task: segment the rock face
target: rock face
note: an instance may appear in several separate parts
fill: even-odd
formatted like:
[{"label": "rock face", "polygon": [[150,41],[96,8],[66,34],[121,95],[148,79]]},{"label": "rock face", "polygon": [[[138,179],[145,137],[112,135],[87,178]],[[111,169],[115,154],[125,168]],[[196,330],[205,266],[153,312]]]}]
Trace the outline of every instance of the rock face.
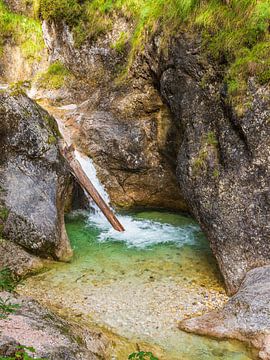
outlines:
[{"label": "rock face", "polygon": [[213,312],[196,318],[182,321],[179,326],[183,330],[190,332],[195,332],[198,334],[211,336],[223,339],[226,338],[238,339],[244,341],[260,350],[258,358],[266,360],[270,359],[270,320],[269,316],[270,310],[269,294],[270,290],[270,266],[265,266],[249,271],[237,294],[232,297],[222,310]]},{"label": "rock face", "polygon": [[[229,293],[236,293],[245,275],[250,269],[270,263],[270,230],[269,226],[270,216],[269,180],[270,176],[270,88],[258,86],[253,79],[250,79],[246,97],[242,99],[243,103],[248,100],[248,105],[239,116],[229,101],[222,80],[218,75],[221,70],[202,55],[200,38],[183,35],[170,45],[167,56],[157,53],[158,46],[154,43],[148,48],[148,63],[150,63],[155,82],[171,111],[175,126],[181,129],[179,137],[180,143],[177,164],[177,176],[181,191],[191,210],[209,239],[212,249],[224,278]],[[151,63],[151,59],[157,59]]]},{"label": "rock face", "polygon": [[64,223],[64,211],[65,197],[70,178],[63,159],[60,155],[57,144],[57,127],[54,119],[45,111],[27,97],[21,94],[16,95],[0,93],[0,146],[1,150],[0,161],[0,206],[1,230],[3,237],[20,246],[25,250],[42,257],[49,257],[61,260],[68,260],[72,254]]},{"label": "rock face", "polygon": [[18,304],[19,308],[12,314],[8,315],[6,319],[0,321],[0,356],[14,356],[18,350],[18,346],[34,347],[35,351],[35,356],[53,360],[89,360],[108,359],[107,353],[109,342],[101,333],[85,329],[77,325],[68,323],[41,306],[33,300],[29,298],[16,296],[6,293],[0,293],[1,299],[12,304]]},{"label": "rock face", "polygon": [[111,32],[99,38],[94,42],[89,41],[78,49],[74,44],[72,35],[64,24],[58,24],[44,22],[43,29],[46,43],[52,60],[61,60],[75,74],[78,80],[84,83],[78,94],[74,95],[75,101],[81,103],[76,110],[67,117],[66,121],[78,131],[73,131],[73,142],[84,152],[92,158],[97,168],[99,177],[109,193],[113,204],[119,207],[135,207],[144,206],[186,210],[187,208],[178,187],[175,174],[176,161],[174,139],[176,131],[167,108],[162,102],[158,92],[153,86],[147,65],[138,62],[137,70],[125,82],[119,80],[120,74],[120,69],[124,66],[127,54],[125,49],[120,53],[112,47],[122,33],[129,31],[129,24],[123,19],[117,19]]}]

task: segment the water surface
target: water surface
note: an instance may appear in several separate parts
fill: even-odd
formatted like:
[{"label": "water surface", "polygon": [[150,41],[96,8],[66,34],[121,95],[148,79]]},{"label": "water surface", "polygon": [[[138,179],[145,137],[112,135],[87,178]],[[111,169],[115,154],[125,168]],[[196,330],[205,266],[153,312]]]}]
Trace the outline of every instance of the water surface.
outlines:
[{"label": "water surface", "polygon": [[114,340],[115,346],[112,351],[112,359],[124,360],[134,349],[135,344],[139,342],[141,348],[153,350],[161,360],[186,360],[195,359],[210,360],[214,359],[239,360],[251,359],[249,352],[239,343],[226,341],[221,342],[185,333],[177,329],[177,322],[184,318],[222,305],[226,299],[221,279],[208,245],[207,241],[197,225],[191,218],[177,214],[154,211],[120,215],[120,220],[128,231],[122,234],[115,232],[99,214],[93,213],[84,217],[76,213],[66,218],[67,230],[74,249],[74,260],[68,264],[56,264],[47,272],[28,279],[20,290],[25,293],[35,293],[35,297],[44,303],[57,309],[63,314],[68,314],[82,321],[97,325],[111,334],[116,334]]}]

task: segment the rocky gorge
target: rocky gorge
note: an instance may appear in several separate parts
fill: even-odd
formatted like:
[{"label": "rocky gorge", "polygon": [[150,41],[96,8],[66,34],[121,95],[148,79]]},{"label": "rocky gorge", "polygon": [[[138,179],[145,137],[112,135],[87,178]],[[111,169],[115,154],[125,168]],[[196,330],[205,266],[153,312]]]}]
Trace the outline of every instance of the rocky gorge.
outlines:
[{"label": "rocky gorge", "polygon": [[[269,246],[270,110],[270,96],[269,81],[262,82],[257,75],[255,61],[249,61],[245,88],[233,95],[228,78],[228,59],[211,57],[206,49],[203,33],[181,28],[169,36],[160,24],[156,24],[151,34],[145,37],[143,46],[134,54],[126,72],[126,64],[132,46],[128,40],[136,26],[127,14],[107,12],[103,19],[111,15],[113,22],[108,29],[83,40],[79,46],[76,42],[76,28],[68,20],[50,17],[41,12],[43,35],[48,54],[43,48],[41,63],[31,62],[29,71],[10,77],[10,63],[16,64],[18,56],[13,56],[7,67],[6,55],[1,62],[3,82],[20,81],[32,80],[31,89],[26,88],[28,95],[38,101],[42,107],[22,93],[22,89],[14,88],[0,95],[1,170],[0,175],[1,225],[0,266],[9,268],[17,275],[21,276],[48,265],[53,260],[68,261],[72,254],[64,223],[64,205],[71,202],[72,188],[76,188],[57,146],[58,130],[52,115],[59,118],[68,130],[71,140],[79,150],[93,159],[99,178],[109,193],[112,205],[119,209],[159,208],[191,214],[197,221],[208,239],[230,298],[227,304],[207,314],[189,319],[181,319],[178,326],[186,331],[223,339],[238,339],[259,350],[259,359],[270,359],[269,336],[269,295],[268,284]],[[51,72],[51,78],[58,77],[65,80],[58,86],[47,88],[48,75],[34,76],[36,72],[43,71],[47,64],[58,64],[62,74]],[[22,14],[26,11],[19,2],[16,6],[8,1],[10,8]],[[264,41],[269,44],[269,28]],[[8,42],[5,54],[9,53]]]}]

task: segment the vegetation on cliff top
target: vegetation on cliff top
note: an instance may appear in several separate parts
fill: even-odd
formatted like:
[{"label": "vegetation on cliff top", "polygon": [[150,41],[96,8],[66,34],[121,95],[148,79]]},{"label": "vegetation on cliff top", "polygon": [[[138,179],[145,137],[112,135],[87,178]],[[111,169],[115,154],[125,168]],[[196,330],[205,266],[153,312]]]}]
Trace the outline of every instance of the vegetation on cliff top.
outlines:
[{"label": "vegetation on cliff top", "polygon": [[30,61],[40,59],[40,53],[44,48],[44,44],[41,26],[40,22],[32,18],[29,18],[25,16],[20,14],[16,14],[9,10],[3,0],[0,0],[0,57],[3,52],[3,47],[7,41],[12,44],[19,45],[25,58]]},{"label": "vegetation on cliff top", "polygon": [[45,72],[38,75],[38,85],[45,89],[59,89],[65,84],[68,79],[71,79],[72,76],[70,72],[60,61],[55,61],[57,62],[52,63]]},{"label": "vegetation on cliff top", "polygon": [[245,90],[248,76],[257,76],[258,81],[262,84],[269,83],[270,79],[270,37],[269,33],[270,11],[270,0],[231,0],[227,1],[215,0],[202,1],[198,0],[87,0],[82,2],[78,0],[40,0],[39,7],[39,14],[43,19],[52,20],[64,19],[72,27],[78,43],[82,43],[86,37],[94,37],[111,29],[116,14],[120,14],[134,23],[134,29],[131,39],[131,48],[130,57],[143,46],[143,41],[147,35],[155,31],[157,25],[161,27],[165,35],[175,34],[182,29],[194,30],[202,34],[205,50],[216,59],[228,65],[227,77],[229,92],[233,94]]}]

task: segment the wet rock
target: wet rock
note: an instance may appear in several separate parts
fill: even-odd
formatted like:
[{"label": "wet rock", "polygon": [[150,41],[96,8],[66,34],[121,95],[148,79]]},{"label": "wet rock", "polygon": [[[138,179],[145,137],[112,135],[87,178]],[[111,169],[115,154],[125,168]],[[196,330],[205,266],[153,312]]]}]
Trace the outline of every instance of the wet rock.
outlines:
[{"label": "wet rock", "polygon": [[[176,126],[182,130],[179,134],[179,147],[177,165],[177,176],[181,191],[191,210],[209,239],[212,250],[217,260],[229,293],[236,293],[245,275],[250,269],[270,263],[270,228],[266,225],[270,220],[269,181],[270,175],[270,89],[266,86],[259,86],[251,77],[247,91],[241,100],[243,107],[241,113],[230,103],[222,77],[222,68],[203,55],[200,38],[183,33],[179,38],[171,43],[168,54],[157,53],[157,46],[153,44],[148,53],[148,61],[151,65],[153,74],[163,97],[170,109]],[[207,79],[206,84],[202,83],[202,79]]]},{"label": "wet rock", "polygon": [[100,333],[95,331],[91,331],[75,324],[65,321],[46,309],[30,298],[20,297],[6,293],[0,293],[1,298],[13,304],[18,304],[19,306],[15,313],[11,314],[5,319],[0,321],[0,355],[5,356],[14,356],[17,350],[17,346],[34,347],[36,356],[48,359],[57,360],[85,360],[108,359],[107,354],[109,343],[107,339]]},{"label": "wet rock", "polygon": [[[57,126],[54,119],[30,99],[23,95],[14,95],[6,93],[0,93],[0,145],[1,149],[0,162],[0,220],[2,236],[22,247],[26,251],[42,257],[49,257],[61,260],[68,260],[72,254],[64,223],[64,209],[66,192],[70,181],[70,176],[64,161],[59,152],[57,142]],[[12,246],[5,243],[1,247],[4,259],[7,255],[5,249]],[[25,262],[38,264],[36,259],[29,260],[28,255]],[[19,250],[19,254],[23,254],[23,250]],[[14,251],[10,251],[11,256]]]},{"label": "wet rock", "polygon": [[173,137],[176,130],[173,125],[167,107],[163,103],[158,92],[154,87],[147,66],[143,64],[138,65],[139,72],[133,74],[125,81],[118,81],[121,70],[125,65],[126,53],[119,53],[112,47],[123,31],[128,33],[130,26],[125,19],[117,18],[113,28],[108,34],[99,37],[96,41],[89,40],[78,49],[74,44],[73,37],[66,25],[44,22],[43,27],[45,41],[50,52],[50,60],[60,60],[75,74],[78,81],[84,80],[84,86],[79,90],[71,89],[74,93],[73,99],[80,104],[75,111],[67,116],[66,121],[69,127],[75,129],[72,133],[72,141],[84,152],[92,158],[97,168],[99,178],[109,193],[113,204],[122,207],[134,207],[147,206],[186,210],[187,208],[178,187],[175,174],[176,167]]},{"label": "wet rock", "polygon": [[254,269],[248,272],[239,290],[228,302],[221,310],[211,312],[202,316],[185,320],[179,324],[180,329],[190,332],[194,332],[198,334],[216,337],[222,339],[226,338],[231,339],[237,339],[245,342],[253,346],[259,350],[259,358],[266,360],[270,359],[270,303],[269,299],[270,287],[270,266],[265,266]]}]

